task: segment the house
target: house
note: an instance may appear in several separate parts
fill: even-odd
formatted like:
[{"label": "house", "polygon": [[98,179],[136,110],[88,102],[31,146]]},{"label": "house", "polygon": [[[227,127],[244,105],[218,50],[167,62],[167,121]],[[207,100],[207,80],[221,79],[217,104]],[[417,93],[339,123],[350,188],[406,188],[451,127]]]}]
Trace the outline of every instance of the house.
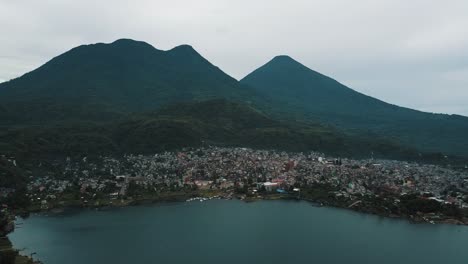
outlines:
[{"label": "house", "polygon": [[278,183],[266,182],[262,184],[264,185],[262,186],[264,186],[266,191],[270,192],[275,190],[277,189],[279,184]]}]

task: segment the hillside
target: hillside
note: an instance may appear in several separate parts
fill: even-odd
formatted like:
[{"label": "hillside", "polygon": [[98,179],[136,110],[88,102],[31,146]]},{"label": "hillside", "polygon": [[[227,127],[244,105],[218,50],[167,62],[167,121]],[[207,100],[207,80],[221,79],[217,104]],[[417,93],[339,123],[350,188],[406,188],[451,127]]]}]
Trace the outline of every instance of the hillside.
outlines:
[{"label": "hillside", "polygon": [[144,154],[180,149],[186,147],[197,147],[210,145],[235,146],[292,151],[306,151],[315,150],[339,156],[368,157],[373,153],[375,157],[416,160],[439,159],[439,156],[419,156],[418,152],[384,140],[351,137],[330,128],[317,125],[308,125],[293,123],[288,124],[274,120],[250,106],[223,100],[211,100],[202,102],[178,104],[166,107],[156,112],[141,114],[134,114],[108,124],[94,123],[76,123],[48,126],[30,126],[23,128],[12,128],[0,132],[0,144],[4,153],[25,160],[38,160],[66,156],[119,155],[127,153]]},{"label": "hillside", "polygon": [[33,123],[69,120],[105,120],[114,119],[126,113],[153,110],[163,105],[177,102],[207,100],[213,98],[242,99],[255,98],[255,94],[206,60],[189,45],[178,46],[168,51],[159,50],[146,43],[127,39],[121,39],[109,44],[96,44],[79,46],[51,60],[37,69],[11,81],[0,84],[0,118],[3,124]]},{"label": "hillside", "polygon": [[[226,112],[216,113],[214,109],[208,110],[167,108],[168,104],[193,103],[216,99],[224,99],[243,103],[279,120],[299,126],[296,122],[311,124],[324,124],[321,128],[332,126],[340,130],[340,134],[352,135],[365,141],[369,138],[376,138],[425,152],[442,152],[448,155],[468,156],[468,117],[452,115],[431,114],[392,105],[357,92],[324,75],[310,69],[287,56],[279,56],[238,82],[213,65],[188,45],[182,45],[167,51],[159,50],[144,42],[122,39],[109,44],[82,45],[54,58],[35,70],[13,80],[0,84],[0,126],[4,132],[22,130],[32,130],[36,134],[45,129],[45,135],[56,133],[51,127],[57,127],[65,133],[70,133],[67,129],[86,130],[92,127],[98,130],[119,130],[112,127],[126,119],[122,127],[134,125],[127,117],[149,118],[140,127],[175,127],[182,131],[190,144],[201,135],[205,136],[203,140],[220,142],[225,139],[227,145],[239,142],[245,143],[247,139],[220,137],[220,132],[212,133],[205,128],[220,129],[238,134],[237,125],[242,119],[230,122]],[[258,134],[250,134],[252,143],[264,147],[281,141],[281,135],[290,139],[301,129],[282,134],[275,130],[275,142],[263,142],[272,135],[254,137]],[[90,140],[96,143],[89,148],[107,144],[123,151],[122,146],[111,138],[96,134]],[[180,111],[185,111],[184,119],[203,123],[204,131],[199,131],[193,123],[178,122]],[[294,146],[306,146],[310,143],[296,142]],[[143,113],[162,111],[152,116]],[[262,122],[252,121],[256,127]],[[65,137],[59,133],[56,138]]]},{"label": "hillside", "polygon": [[287,56],[278,56],[240,81],[245,84],[268,96],[272,102],[273,108],[277,113],[294,115],[305,120],[314,120],[325,123],[344,129],[348,132],[364,136],[377,136],[390,138],[403,144],[426,151],[439,151],[449,154],[468,156],[468,141],[466,137],[468,133],[468,118],[461,116],[426,113],[386,103],[355,91],[326,76],[312,70]]}]

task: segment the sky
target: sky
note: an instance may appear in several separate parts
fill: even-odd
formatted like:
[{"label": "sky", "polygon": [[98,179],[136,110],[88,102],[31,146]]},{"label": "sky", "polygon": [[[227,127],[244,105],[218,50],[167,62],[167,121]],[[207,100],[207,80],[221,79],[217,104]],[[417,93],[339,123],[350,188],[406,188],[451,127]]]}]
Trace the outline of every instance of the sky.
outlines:
[{"label": "sky", "polygon": [[0,0],[0,82],[17,77],[40,66],[52,58],[78,45],[102,42],[108,43],[121,38],[130,38],[147,42],[159,49],[166,50],[181,44],[190,44],[207,59],[238,80],[277,55],[288,55],[312,69],[329,76],[358,91],[394,104],[430,112],[468,115],[468,4],[466,0],[431,1],[425,0],[195,0],[99,0]]}]

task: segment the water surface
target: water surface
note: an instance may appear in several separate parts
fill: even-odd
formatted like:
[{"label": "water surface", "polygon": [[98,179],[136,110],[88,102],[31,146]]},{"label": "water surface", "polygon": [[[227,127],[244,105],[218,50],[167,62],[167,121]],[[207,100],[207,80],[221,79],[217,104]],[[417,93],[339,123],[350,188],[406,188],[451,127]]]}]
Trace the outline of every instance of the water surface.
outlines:
[{"label": "water surface", "polygon": [[214,200],[216,201],[167,204],[121,208],[102,211],[88,210],[53,216],[34,215],[25,220],[19,220],[24,224],[9,236],[15,247],[26,253],[37,252],[36,257],[46,264],[77,264],[110,263],[117,264],[140,263],[270,263],[372,263],[393,264],[438,263],[468,264],[468,228],[464,226],[414,224],[401,220],[388,219],[340,209],[316,207],[307,202],[285,201],[263,201],[251,203],[236,201]]}]

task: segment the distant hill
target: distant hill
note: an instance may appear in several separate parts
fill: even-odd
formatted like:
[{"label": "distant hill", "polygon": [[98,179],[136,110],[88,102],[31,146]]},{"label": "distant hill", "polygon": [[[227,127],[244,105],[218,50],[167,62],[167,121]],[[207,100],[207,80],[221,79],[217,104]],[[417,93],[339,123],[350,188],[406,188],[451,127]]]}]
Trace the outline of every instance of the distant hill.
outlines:
[{"label": "distant hill", "polygon": [[273,59],[244,78],[240,82],[253,88],[258,92],[266,95],[272,101],[272,108],[278,113],[293,115],[300,119],[309,120],[314,120],[333,125],[346,131],[364,136],[375,137],[373,136],[386,137],[406,145],[426,151],[440,151],[445,153],[468,156],[468,118],[463,116],[426,113],[386,103],[355,91],[326,76],[312,70],[291,58],[287,56],[278,56]]},{"label": "distant hill", "polygon": [[344,157],[362,157],[369,158],[373,152],[374,156],[397,159],[439,162],[444,159],[439,155],[421,155],[416,151],[385,140],[351,137],[330,128],[318,125],[309,125],[294,123],[285,123],[272,119],[260,111],[248,105],[219,99],[195,103],[185,103],[172,105],[151,113],[134,114],[107,124],[85,122],[47,126],[32,126],[2,130],[0,134],[0,143],[3,153],[14,156],[22,160],[36,161],[53,157],[107,155],[121,155],[126,153],[141,154],[148,154],[162,151],[175,150],[187,147],[199,147],[211,145],[224,146],[235,146],[292,151],[309,151],[314,150]]},{"label": "distant hill", "polygon": [[11,81],[0,84],[0,118],[3,124],[16,124],[20,122],[35,122],[71,120],[106,120],[113,119],[126,113],[152,110],[164,105],[177,102],[205,100],[215,98],[238,99],[255,98],[253,91],[245,87],[205,59],[190,46],[186,45],[179,46],[167,51],[159,50],[144,42],[122,39],[109,44],[96,44],[79,46],[51,60],[37,69]]},{"label": "distant hill", "polygon": [[[468,157],[468,117],[425,113],[389,104],[357,92],[320,73],[311,70],[287,56],[279,56],[238,82],[205,59],[190,46],[182,45],[167,51],[159,50],[144,42],[122,39],[109,44],[102,43],[79,46],[51,60],[35,70],[13,80],[0,84],[0,127],[2,132],[22,130],[27,141],[28,130],[34,130],[32,134],[45,133],[38,142],[48,142],[50,136],[56,137],[53,142],[68,136],[60,133],[71,133],[79,139],[70,138],[69,142],[81,142],[88,140],[94,144],[82,144],[91,148],[124,150],[123,139],[117,142],[114,136],[118,122],[123,122],[121,128],[130,127],[129,133],[145,129],[158,128],[151,137],[162,137],[157,148],[164,149],[166,135],[160,133],[176,128],[190,144],[201,138],[206,141],[246,144],[246,140],[261,147],[276,147],[295,146],[296,150],[307,147],[332,151],[332,145],[302,142],[304,126],[311,126],[315,129],[329,131],[319,137],[323,139],[331,133],[336,150],[343,150],[342,142],[334,139],[348,138],[351,133],[354,142],[358,137],[368,143],[367,137],[392,142],[425,152],[437,152]],[[239,102],[251,108],[243,120],[241,112],[235,116],[223,116],[238,111],[248,111],[244,107],[228,112],[215,112],[230,110],[226,105],[220,108],[213,103],[202,106],[214,108],[210,110],[190,108],[190,104],[210,100],[221,99]],[[255,108],[281,122],[282,129],[266,129],[260,125],[267,121],[250,111]],[[127,118],[132,113],[139,117],[137,121],[132,121]],[[162,110],[152,117],[142,113]],[[246,121],[252,122],[249,126],[238,127]],[[184,141],[177,141],[173,146],[181,146]],[[86,132],[91,128],[103,133]],[[179,104],[167,111],[167,105]],[[244,138],[233,136],[241,131]],[[139,150],[127,144],[128,150]],[[329,128],[330,124],[343,132]],[[150,131],[144,131],[143,135],[149,135]],[[24,143],[24,148],[33,145]],[[79,135],[72,131],[83,131]],[[58,145],[70,144],[64,141]],[[182,110],[184,118],[179,118]],[[289,128],[282,127],[287,123]],[[256,128],[250,131],[247,127]],[[313,125],[321,123],[325,126]]]}]

